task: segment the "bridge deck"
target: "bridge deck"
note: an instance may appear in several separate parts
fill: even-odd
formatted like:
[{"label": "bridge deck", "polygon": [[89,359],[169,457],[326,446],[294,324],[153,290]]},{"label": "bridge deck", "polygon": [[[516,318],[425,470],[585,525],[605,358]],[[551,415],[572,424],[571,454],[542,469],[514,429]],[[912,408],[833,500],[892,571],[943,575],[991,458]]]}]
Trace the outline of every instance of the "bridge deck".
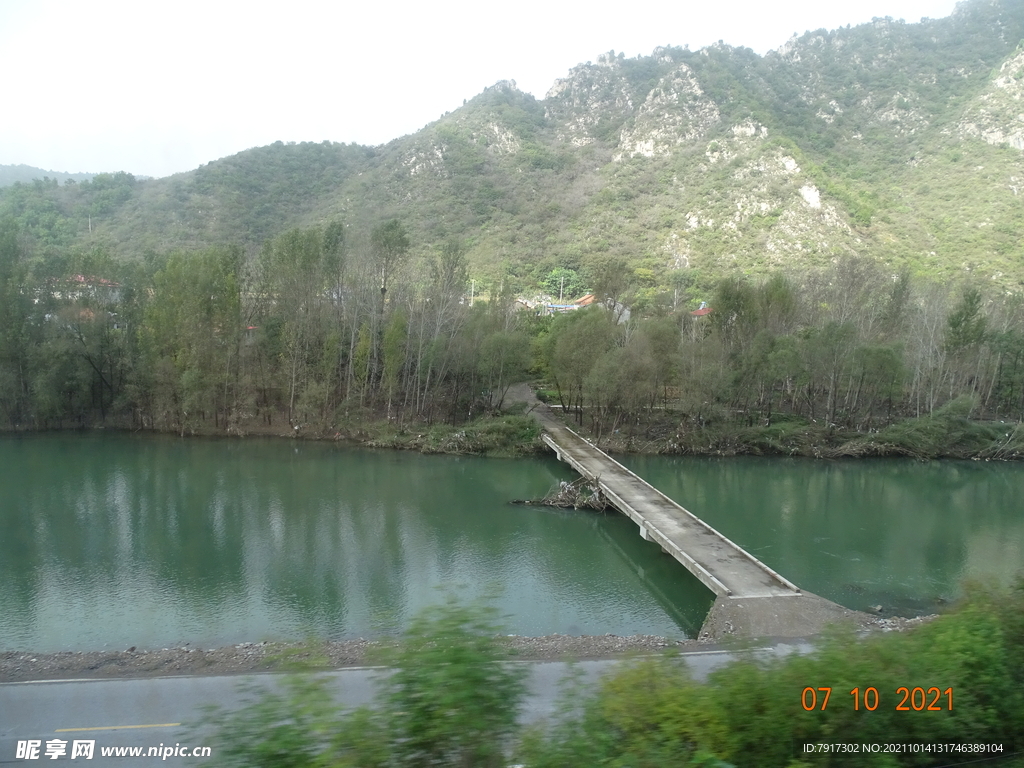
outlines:
[{"label": "bridge deck", "polygon": [[621,511],[639,525],[642,537],[656,542],[720,597],[738,598],[795,596],[801,593],[797,587],[573,431],[545,413],[536,413],[547,433],[543,438],[562,460],[567,462],[580,474],[597,483],[609,500]]}]

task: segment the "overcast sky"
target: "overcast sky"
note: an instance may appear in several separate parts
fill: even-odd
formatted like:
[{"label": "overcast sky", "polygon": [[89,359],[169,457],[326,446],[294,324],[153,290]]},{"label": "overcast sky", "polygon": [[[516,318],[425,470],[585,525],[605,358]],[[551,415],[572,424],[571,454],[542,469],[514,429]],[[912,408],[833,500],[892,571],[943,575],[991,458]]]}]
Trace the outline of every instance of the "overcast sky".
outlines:
[{"label": "overcast sky", "polygon": [[843,4],[812,0],[647,1],[592,4],[523,0],[508,3],[452,2],[331,3],[296,0],[263,4],[201,0],[144,3],[139,0],[0,0],[0,71],[5,75],[0,101],[0,164],[26,164],[56,171],[89,172],[124,170],[140,175],[165,176],[253,147],[279,141],[337,141],[376,145],[415,131],[500,79],[510,79],[539,98],[572,67],[612,48],[632,58],[665,44],[699,48],[720,40],[764,54],[804,30],[855,25],[883,15],[916,23],[921,17],[939,18],[951,14],[955,0],[862,0]]}]

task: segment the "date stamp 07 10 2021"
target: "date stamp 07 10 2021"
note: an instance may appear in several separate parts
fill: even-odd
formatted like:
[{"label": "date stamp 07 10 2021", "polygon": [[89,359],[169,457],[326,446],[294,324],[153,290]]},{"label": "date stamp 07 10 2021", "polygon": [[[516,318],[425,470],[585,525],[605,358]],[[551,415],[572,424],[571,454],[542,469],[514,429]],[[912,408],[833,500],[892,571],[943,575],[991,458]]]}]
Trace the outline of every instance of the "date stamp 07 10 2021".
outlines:
[{"label": "date stamp 07 10 2021", "polygon": [[[953,711],[953,687],[942,690],[937,687],[916,687],[910,688],[902,686],[896,689],[896,696],[901,698],[895,706],[895,711]],[[805,711],[826,710],[833,690],[831,687],[804,687],[801,696],[801,705]],[[869,711],[875,711],[881,702],[877,688],[871,687],[862,688],[858,687],[849,692],[853,698],[852,707],[858,711],[862,708]]]},{"label": "date stamp 07 10 2021", "polygon": [[[903,753],[916,752],[939,753],[1003,753],[1003,744],[945,743],[825,743],[804,743],[803,752],[866,753]],[[953,711],[953,687],[942,689],[935,687],[901,687],[895,691],[899,701],[894,707],[896,711]],[[801,705],[805,711],[826,710],[833,690],[831,687],[805,687],[801,694]],[[854,710],[876,711],[880,704],[880,695],[876,687],[856,688],[849,692]]]}]

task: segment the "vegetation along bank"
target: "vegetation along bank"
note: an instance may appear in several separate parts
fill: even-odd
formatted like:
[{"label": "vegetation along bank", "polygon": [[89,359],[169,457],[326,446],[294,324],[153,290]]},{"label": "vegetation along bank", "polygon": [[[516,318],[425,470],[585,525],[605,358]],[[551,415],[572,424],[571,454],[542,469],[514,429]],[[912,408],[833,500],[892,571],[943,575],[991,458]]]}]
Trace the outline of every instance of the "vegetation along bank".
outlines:
[{"label": "vegetation along bank", "polygon": [[[828,457],[890,455],[1008,459],[1024,456],[1024,301],[1015,295],[891,274],[872,262],[851,260],[801,276],[778,272],[761,279],[724,277],[707,296],[713,312],[695,315],[687,301],[629,313],[612,300],[550,317],[524,307],[509,290],[468,302],[466,251],[456,242],[445,243],[421,265],[408,264],[409,234],[397,219],[374,227],[366,253],[350,254],[340,226],[290,231],[268,243],[256,259],[246,260],[240,249],[211,249],[138,264],[81,257],[62,266],[32,260],[22,251],[16,227],[8,223],[0,238],[0,417],[8,430],[98,426],[170,431],[180,434],[283,434],[452,453],[519,453],[539,450],[537,425],[527,415],[536,404],[519,384],[541,380],[541,396],[602,446],[625,451],[707,454],[756,453]],[[616,275],[594,270],[591,285],[607,284]]]}]

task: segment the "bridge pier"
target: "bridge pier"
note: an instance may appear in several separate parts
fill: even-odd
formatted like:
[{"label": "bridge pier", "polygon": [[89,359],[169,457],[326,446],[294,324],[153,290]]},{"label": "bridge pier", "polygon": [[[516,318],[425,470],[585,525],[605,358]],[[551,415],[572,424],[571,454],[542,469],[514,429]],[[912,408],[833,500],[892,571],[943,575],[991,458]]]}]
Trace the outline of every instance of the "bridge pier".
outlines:
[{"label": "bridge pier", "polygon": [[643,524],[638,524],[640,536],[644,541],[652,542],[658,545],[662,553],[667,554],[671,554],[671,552],[656,539],[647,529]]}]

